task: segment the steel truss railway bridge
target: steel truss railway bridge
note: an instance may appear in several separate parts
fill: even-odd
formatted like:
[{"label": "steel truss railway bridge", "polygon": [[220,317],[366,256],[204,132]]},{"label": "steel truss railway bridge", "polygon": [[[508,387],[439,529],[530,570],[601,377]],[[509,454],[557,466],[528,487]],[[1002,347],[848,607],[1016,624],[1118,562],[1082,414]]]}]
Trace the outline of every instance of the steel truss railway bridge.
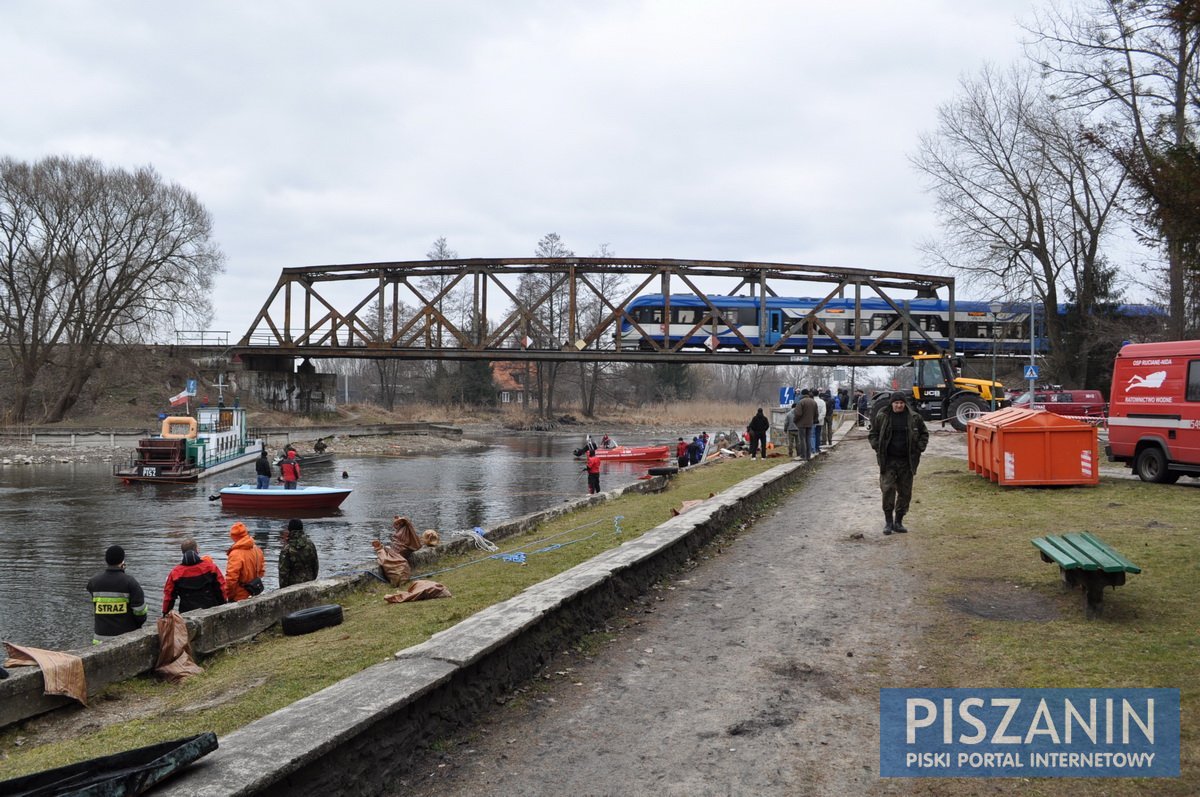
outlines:
[{"label": "steel truss railway bridge", "polygon": [[[245,335],[230,349],[250,368],[277,368],[297,358],[376,358],[458,360],[594,361],[861,366],[896,364],[915,351],[935,352],[954,348],[953,331],[945,348],[915,323],[905,308],[908,298],[939,298],[947,301],[954,330],[954,279],[941,276],[810,265],[732,261],[568,257],[431,260],[286,268]],[[707,295],[747,295],[761,301],[760,317],[765,317],[765,299],[776,296],[824,296],[806,316],[788,320],[777,344],[765,346],[738,333],[745,345],[737,349],[685,350],[680,343],[650,342],[649,347],[622,345],[619,333],[624,322],[646,337],[655,333],[628,313],[629,302],[646,293],[694,296],[703,303],[691,335],[721,324],[721,314]],[[816,314],[833,299],[854,300],[852,337],[835,334]],[[863,299],[881,299],[895,311],[895,320],[886,329],[862,331],[860,311]],[[881,351],[880,342],[898,331],[902,340],[899,350]],[[813,348],[813,337],[833,338],[837,347]],[[808,346],[796,346],[793,336],[804,336]]]}]

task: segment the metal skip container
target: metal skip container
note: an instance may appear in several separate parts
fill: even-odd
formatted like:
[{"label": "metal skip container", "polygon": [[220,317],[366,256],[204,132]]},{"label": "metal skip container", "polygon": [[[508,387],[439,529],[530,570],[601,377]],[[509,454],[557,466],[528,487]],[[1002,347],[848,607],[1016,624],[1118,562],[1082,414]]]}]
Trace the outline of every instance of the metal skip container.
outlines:
[{"label": "metal skip container", "polygon": [[969,422],[967,431],[968,465],[974,472],[1002,486],[1096,485],[1099,480],[1099,465],[1098,430],[1092,425],[1044,411],[1010,407],[985,415]]}]

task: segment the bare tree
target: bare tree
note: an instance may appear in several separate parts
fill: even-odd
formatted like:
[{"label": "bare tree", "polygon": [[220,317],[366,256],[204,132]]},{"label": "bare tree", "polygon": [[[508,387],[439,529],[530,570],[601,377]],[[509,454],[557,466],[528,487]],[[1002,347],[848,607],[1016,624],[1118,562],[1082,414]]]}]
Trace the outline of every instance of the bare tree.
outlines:
[{"label": "bare tree", "polygon": [[1051,7],[1026,28],[1034,37],[1030,51],[1052,82],[1063,101],[1094,116],[1100,122],[1093,135],[1145,182],[1141,193],[1142,219],[1160,233],[1167,260],[1170,336],[1180,339],[1197,326],[1196,314],[1187,310],[1189,294],[1195,291],[1187,279],[1187,271],[1200,265],[1187,255],[1186,231],[1164,220],[1157,210],[1172,197],[1170,172],[1156,168],[1156,163],[1169,153],[1183,149],[1193,141],[1198,83],[1197,47],[1200,43],[1200,3],[1195,0],[1091,0],[1071,7]]},{"label": "bare tree", "polygon": [[[538,306],[538,312],[525,319],[526,334],[533,339],[538,347],[558,348],[566,341],[568,318],[568,287],[562,275],[542,273],[522,274],[515,293],[526,306]],[[535,366],[535,393],[538,403],[538,414],[544,417],[553,414],[557,379],[560,363],[538,361]],[[549,233],[538,241],[535,257],[557,258],[574,256],[574,252],[567,248],[557,233]]]},{"label": "bare tree", "polygon": [[1052,365],[1059,373],[1070,370],[1072,356],[1058,344],[1065,335],[1057,305],[1065,298],[1089,305],[1108,298],[1112,288],[1111,270],[1101,248],[1124,176],[1119,166],[1081,141],[1082,120],[1058,110],[1044,95],[1028,69],[1015,68],[1003,74],[985,67],[976,79],[963,81],[961,95],[939,109],[937,131],[922,136],[913,164],[927,177],[941,217],[942,238],[924,245],[930,259],[1005,298],[1028,296],[1030,283],[1040,298],[1047,336],[1052,345]]},{"label": "bare tree", "polygon": [[59,422],[76,402],[89,378],[100,366],[103,347],[113,344],[145,341],[159,331],[189,320],[204,325],[211,317],[210,294],[214,277],[222,271],[223,256],[211,239],[212,219],[194,195],[177,185],[166,183],[150,166],[133,171],[106,168],[94,159],[50,157],[29,166],[11,159],[0,160],[0,233],[5,237],[4,250],[10,255],[0,267],[0,320],[14,369],[21,379],[13,415],[24,420],[33,380],[52,357],[64,376],[43,421]]},{"label": "bare tree", "polygon": [[[600,393],[602,377],[612,370],[613,364],[598,362],[580,362],[578,375],[581,399],[581,410],[584,416],[590,418],[594,416],[597,398]],[[577,311],[578,318],[577,328],[597,327],[609,309],[592,293],[580,290]],[[591,284],[601,296],[613,296],[622,295],[628,291],[629,281],[625,275],[604,272],[589,277]],[[606,243],[599,246],[592,257],[611,258],[616,255]],[[600,347],[602,341],[595,341],[592,346]]]}]

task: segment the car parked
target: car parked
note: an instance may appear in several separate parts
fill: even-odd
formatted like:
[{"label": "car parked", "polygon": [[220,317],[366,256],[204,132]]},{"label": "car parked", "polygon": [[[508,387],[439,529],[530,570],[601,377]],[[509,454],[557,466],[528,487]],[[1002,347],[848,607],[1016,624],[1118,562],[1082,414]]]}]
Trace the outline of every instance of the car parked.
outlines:
[{"label": "car parked", "polygon": [[[1107,405],[1100,391],[1087,389],[1066,390],[1057,388],[1049,389],[1038,388],[1034,391],[1035,407],[1066,416],[1093,418],[1103,417],[1106,413]],[[1012,405],[1016,407],[1029,408],[1029,392],[1025,391],[1012,398]]]}]

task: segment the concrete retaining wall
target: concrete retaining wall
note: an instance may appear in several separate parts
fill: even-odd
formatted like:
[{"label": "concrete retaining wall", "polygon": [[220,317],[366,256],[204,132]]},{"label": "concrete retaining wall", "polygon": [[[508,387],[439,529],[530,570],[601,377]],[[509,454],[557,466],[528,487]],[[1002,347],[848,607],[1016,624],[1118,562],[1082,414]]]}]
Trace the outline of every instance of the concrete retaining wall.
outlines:
[{"label": "concrete retaining wall", "polygon": [[644,534],[483,611],[413,647],[399,652],[393,661],[374,666],[221,738],[220,748],[170,782],[162,793],[195,797],[271,794],[308,795],[375,795],[395,790],[416,749],[468,722],[498,696],[534,675],[562,646],[588,632],[661,577],[681,565],[715,535],[749,517],[768,500],[797,481],[807,466],[789,461],[748,480]]}]

